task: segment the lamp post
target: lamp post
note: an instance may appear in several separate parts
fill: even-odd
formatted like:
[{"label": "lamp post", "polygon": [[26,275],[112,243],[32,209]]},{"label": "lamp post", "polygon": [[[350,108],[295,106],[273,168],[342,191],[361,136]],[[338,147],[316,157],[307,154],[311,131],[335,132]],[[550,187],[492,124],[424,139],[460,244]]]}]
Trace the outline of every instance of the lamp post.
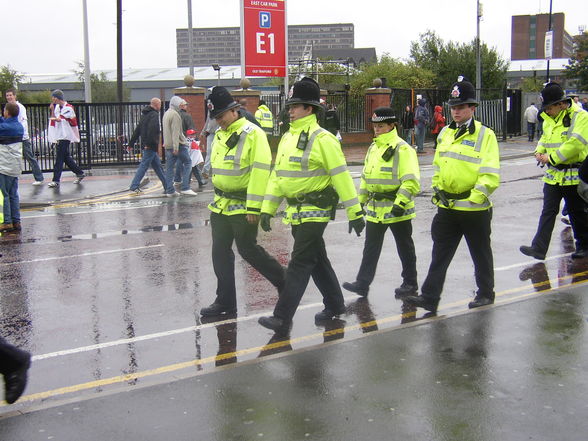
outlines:
[{"label": "lamp post", "polygon": [[480,102],[481,94],[481,64],[480,41],[480,20],[483,14],[482,5],[479,0],[477,2],[477,26],[476,49],[476,99]]},{"label": "lamp post", "polygon": [[212,68],[216,71],[217,71],[218,75],[217,85],[220,86],[220,74],[221,66],[218,64],[212,64]]},{"label": "lamp post", "polygon": [[550,83],[550,60],[552,57],[553,40],[552,25],[552,0],[550,0],[549,19],[548,30],[546,34],[546,40],[549,39],[549,49],[550,53],[546,55],[547,62],[546,79],[546,83]]},{"label": "lamp post", "polygon": [[188,35],[189,57],[189,73],[193,78],[194,74],[193,48],[193,39],[192,16],[192,0],[188,0],[187,4],[188,10]]}]

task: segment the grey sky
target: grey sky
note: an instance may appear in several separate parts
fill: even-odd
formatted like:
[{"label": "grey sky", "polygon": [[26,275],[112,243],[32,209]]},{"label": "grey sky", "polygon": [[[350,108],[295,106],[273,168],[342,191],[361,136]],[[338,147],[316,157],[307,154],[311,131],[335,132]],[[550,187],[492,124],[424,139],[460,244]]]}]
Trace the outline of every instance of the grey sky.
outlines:
[{"label": "grey sky", "polygon": [[[375,47],[379,57],[386,52],[396,58],[407,58],[411,41],[418,39],[418,34],[433,28],[443,39],[464,42],[473,40],[476,33],[476,0],[465,0],[449,3],[436,0],[403,1],[385,0],[341,1],[327,0],[287,0],[288,24],[341,23],[350,22],[355,24],[355,47]],[[24,73],[54,73],[69,72],[76,67],[76,61],[83,61],[82,0],[13,0],[3,20],[3,46],[0,52],[0,65],[10,64],[12,68]],[[187,0],[123,0],[123,63],[125,68],[176,67],[175,28],[187,27]],[[496,49],[506,59],[510,58],[511,15],[546,13],[549,9],[549,0],[486,0],[483,4],[484,16],[481,25],[481,40]],[[111,69],[116,67],[116,0],[88,0],[91,64],[92,69]],[[221,0],[203,1],[193,0],[193,27],[238,26],[240,21],[240,0]],[[573,35],[577,34],[579,25],[588,25],[588,14],[582,0],[553,0],[553,12],[564,12],[566,16],[566,29]]]}]

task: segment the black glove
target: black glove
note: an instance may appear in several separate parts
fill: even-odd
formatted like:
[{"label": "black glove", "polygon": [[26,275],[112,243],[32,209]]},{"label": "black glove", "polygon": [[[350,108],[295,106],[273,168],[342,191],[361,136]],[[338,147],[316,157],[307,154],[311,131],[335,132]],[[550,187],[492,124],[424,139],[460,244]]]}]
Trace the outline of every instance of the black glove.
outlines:
[{"label": "black glove", "polygon": [[401,206],[397,204],[394,204],[391,211],[394,216],[397,217],[403,216],[405,212],[405,209]]},{"label": "black glove", "polygon": [[349,221],[349,233],[353,232],[351,230],[355,231],[356,235],[359,237],[364,229],[365,227],[365,222],[363,218],[364,217],[362,217]]},{"label": "black glove", "polygon": [[263,231],[267,232],[271,231],[271,227],[270,222],[272,216],[266,213],[261,213],[260,218],[260,225]]}]

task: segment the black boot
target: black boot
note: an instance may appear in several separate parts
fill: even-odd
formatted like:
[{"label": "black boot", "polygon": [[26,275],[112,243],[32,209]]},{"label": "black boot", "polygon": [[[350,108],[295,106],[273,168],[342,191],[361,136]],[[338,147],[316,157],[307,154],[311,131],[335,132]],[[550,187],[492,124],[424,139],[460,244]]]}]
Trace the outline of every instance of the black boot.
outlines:
[{"label": "black boot", "polygon": [[355,293],[361,296],[362,297],[367,297],[369,291],[369,287],[364,287],[360,282],[356,281],[354,282],[344,282],[342,285],[343,288],[347,290]]},{"label": "black boot", "polygon": [[418,285],[405,282],[403,282],[400,287],[396,288],[395,291],[395,296],[396,298],[400,298],[408,296],[414,296],[418,295],[417,290],[418,292]]}]

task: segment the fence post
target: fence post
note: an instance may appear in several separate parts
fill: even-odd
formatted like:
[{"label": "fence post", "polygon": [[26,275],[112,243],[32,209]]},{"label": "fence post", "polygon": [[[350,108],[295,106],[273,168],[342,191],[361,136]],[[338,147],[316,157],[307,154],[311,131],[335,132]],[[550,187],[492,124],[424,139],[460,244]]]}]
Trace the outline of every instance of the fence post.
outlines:
[{"label": "fence post", "polygon": [[503,88],[503,141],[506,141],[507,137],[508,125],[507,104],[507,84],[505,80]]},{"label": "fence post", "polygon": [[371,120],[371,116],[375,108],[390,105],[391,93],[391,89],[381,87],[381,81],[378,77],[373,83],[374,87],[366,89],[365,94],[365,126],[366,132],[369,132],[369,124]]},{"label": "fence post", "polygon": [[258,108],[261,97],[261,91],[249,89],[251,82],[246,78],[242,78],[240,82],[241,89],[234,90],[230,91],[232,97],[244,107],[248,111],[254,116]]},{"label": "fence post", "polygon": [[204,103],[205,89],[200,87],[194,87],[194,78],[188,75],[184,78],[185,87],[174,88],[174,95],[183,99],[188,103],[188,107],[187,111],[193,119],[196,129],[200,130],[204,127],[205,121]]}]

